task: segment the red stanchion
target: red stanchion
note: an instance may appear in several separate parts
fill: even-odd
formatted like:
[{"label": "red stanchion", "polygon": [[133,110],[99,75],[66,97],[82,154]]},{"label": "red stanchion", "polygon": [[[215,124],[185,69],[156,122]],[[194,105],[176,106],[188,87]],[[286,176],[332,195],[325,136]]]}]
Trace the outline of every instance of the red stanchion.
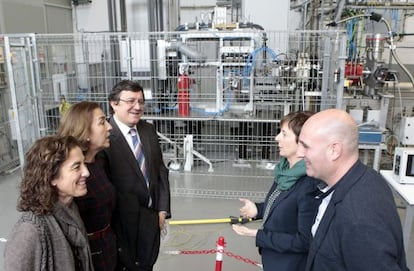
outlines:
[{"label": "red stanchion", "polygon": [[225,243],[223,235],[218,238],[217,245],[216,260],[215,271],[222,271],[222,265],[223,255],[224,247]]}]

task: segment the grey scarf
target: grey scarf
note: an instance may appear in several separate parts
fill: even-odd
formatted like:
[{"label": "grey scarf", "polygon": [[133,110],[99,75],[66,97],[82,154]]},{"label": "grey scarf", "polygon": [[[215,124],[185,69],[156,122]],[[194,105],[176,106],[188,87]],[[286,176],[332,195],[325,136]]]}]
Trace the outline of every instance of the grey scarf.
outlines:
[{"label": "grey scarf", "polygon": [[75,258],[76,268],[83,271],[87,271],[94,270],[92,262],[91,254],[88,241],[86,235],[86,231],[83,223],[80,217],[76,204],[72,202],[69,208],[60,203],[56,203],[54,210],[53,215],[57,221],[61,228],[67,240],[71,246]]}]

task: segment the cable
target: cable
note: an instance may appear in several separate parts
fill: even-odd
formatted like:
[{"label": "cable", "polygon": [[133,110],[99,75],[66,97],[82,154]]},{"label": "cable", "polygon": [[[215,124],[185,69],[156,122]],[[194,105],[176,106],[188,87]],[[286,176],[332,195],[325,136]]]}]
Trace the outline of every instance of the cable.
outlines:
[{"label": "cable", "polygon": [[246,64],[244,68],[244,79],[243,84],[244,86],[247,85],[249,79],[248,78],[250,74],[254,68],[256,60],[256,56],[261,52],[269,52],[273,60],[277,60],[278,55],[270,48],[266,46],[263,46],[256,49],[251,53],[248,56],[246,60]]}]

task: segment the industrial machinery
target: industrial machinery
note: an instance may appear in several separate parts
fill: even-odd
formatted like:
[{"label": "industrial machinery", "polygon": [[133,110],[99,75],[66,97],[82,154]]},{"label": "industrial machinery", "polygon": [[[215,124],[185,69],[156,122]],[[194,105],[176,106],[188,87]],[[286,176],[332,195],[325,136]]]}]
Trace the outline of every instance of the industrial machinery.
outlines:
[{"label": "industrial machinery", "polygon": [[[343,77],[335,79],[335,71],[343,70],[344,61],[339,57],[345,53],[345,37],[342,31],[277,32],[264,30],[261,26],[253,23],[238,23],[216,28],[213,24],[197,24],[177,27],[177,32],[157,40],[157,84],[165,87],[161,90],[155,92],[152,86],[153,110],[147,116],[159,119],[158,114],[162,115],[165,123],[169,117],[170,123],[160,128],[162,134],[171,134],[170,139],[180,143],[187,134],[195,135],[192,141],[198,146],[190,149],[202,150],[204,154],[211,152],[211,145],[226,138],[230,143],[222,150],[225,156],[232,152],[225,149],[234,146],[237,153],[235,160],[271,160],[275,157],[273,139],[280,119],[291,111],[302,110],[318,111],[325,108],[336,107],[342,103]],[[177,127],[182,127],[183,136],[177,137]],[[204,136],[203,130],[216,132]],[[222,122],[225,128],[220,128]]]},{"label": "industrial machinery", "polygon": [[[174,162],[193,161],[189,154],[195,155],[211,169],[213,162],[244,160],[260,162],[278,159],[277,148],[274,139],[281,118],[291,111],[302,110],[316,111],[334,107],[348,110],[366,130],[367,144],[380,144],[384,141],[383,132],[389,127],[393,134],[396,128],[392,126],[397,114],[389,110],[391,102],[400,101],[400,120],[403,115],[403,101],[398,91],[400,74],[390,62],[393,58],[397,63],[393,31],[385,18],[366,9],[347,15],[341,8],[333,20],[327,20],[326,12],[315,18],[323,19],[324,28],[320,30],[272,31],[252,22],[244,21],[226,23],[220,18],[180,25],[172,32],[130,33],[86,33],[51,35],[39,34],[20,37],[25,43],[13,45],[9,51],[18,50],[27,61],[23,68],[27,70],[30,86],[20,89],[31,91],[17,96],[28,97],[31,104],[23,107],[18,99],[12,107],[37,111],[27,115],[35,118],[19,140],[33,137],[31,131],[40,131],[41,135],[54,133],[59,119],[57,98],[64,94],[69,104],[86,99],[99,102],[109,115],[107,95],[111,87],[121,79],[139,80],[143,86],[146,100],[145,118],[154,123],[161,136],[164,150],[174,149]],[[20,86],[19,75],[11,81],[9,86]],[[369,28],[360,26],[366,18],[371,22]],[[23,114],[19,114],[20,124],[29,123],[24,121]],[[213,14],[220,15],[227,13],[217,9]],[[188,135],[194,136],[183,144]],[[9,66],[15,65],[10,57]],[[386,58],[388,52],[392,58]],[[370,130],[372,125],[377,130]],[[310,5],[315,11],[319,9]]]},{"label": "industrial machinery", "polygon": [[[166,74],[165,79],[178,75],[177,79],[180,83],[184,76],[189,78],[191,83],[185,85],[191,85],[189,93],[191,116],[213,116],[217,117],[246,116],[260,118],[269,116],[269,112],[278,111],[279,117],[293,110],[306,109],[318,110],[322,104],[335,105],[337,88],[329,76],[322,76],[324,66],[327,72],[331,69],[339,69],[340,65],[338,58],[339,48],[335,48],[328,53],[335,59],[320,59],[320,53],[324,50],[330,50],[323,47],[323,40],[320,33],[278,34],[268,33],[253,23],[245,26],[236,25],[230,29],[188,29],[177,33],[176,39],[166,42],[158,40],[158,49],[164,50],[167,63],[158,66],[169,67],[160,74]],[[177,102],[179,107],[182,96],[180,90],[171,91],[178,94],[163,108],[175,109]],[[331,43],[340,43],[339,37],[327,32],[328,37]],[[322,95],[323,90],[331,95]],[[185,68],[185,72],[176,72]],[[174,89],[175,84],[169,86]]]},{"label": "industrial machinery", "polygon": [[[365,141],[361,143],[376,144],[386,143],[390,150],[402,140],[398,135],[398,127],[406,114],[411,114],[405,109],[410,107],[410,96],[408,92],[407,100],[403,102],[400,85],[400,79],[404,76],[408,77],[410,93],[414,88],[414,80],[410,72],[401,61],[397,53],[396,32],[402,24],[398,17],[399,9],[406,14],[411,5],[404,7],[398,4],[392,7],[393,3],[389,4],[389,12],[380,5],[374,8],[368,8],[366,2],[362,1],[357,5],[340,6],[336,17],[326,25],[330,27],[345,27],[347,31],[347,58],[345,66],[344,95],[344,106],[354,117],[361,127],[361,136]],[[392,112],[388,109],[392,105]],[[392,27],[389,21],[393,23]]]}]

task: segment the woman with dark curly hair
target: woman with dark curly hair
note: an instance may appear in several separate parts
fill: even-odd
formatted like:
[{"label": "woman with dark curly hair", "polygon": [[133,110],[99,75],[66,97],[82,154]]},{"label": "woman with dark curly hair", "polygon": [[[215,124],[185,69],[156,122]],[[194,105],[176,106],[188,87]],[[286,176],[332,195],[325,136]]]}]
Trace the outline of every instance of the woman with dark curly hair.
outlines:
[{"label": "woman with dark curly hair", "polygon": [[5,269],[16,271],[21,270],[58,271],[79,270],[86,271],[93,270],[91,255],[83,223],[79,215],[76,205],[72,199],[87,194],[86,180],[90,173],[85,165],[82,150],[77,140],[73,137],[65,137],[49,136],[37,140],[26,154],[22,180],[20,186],[20,195],[17,207],[18,211],[22,212],[20,218],[14,227],[5,248]]}]

